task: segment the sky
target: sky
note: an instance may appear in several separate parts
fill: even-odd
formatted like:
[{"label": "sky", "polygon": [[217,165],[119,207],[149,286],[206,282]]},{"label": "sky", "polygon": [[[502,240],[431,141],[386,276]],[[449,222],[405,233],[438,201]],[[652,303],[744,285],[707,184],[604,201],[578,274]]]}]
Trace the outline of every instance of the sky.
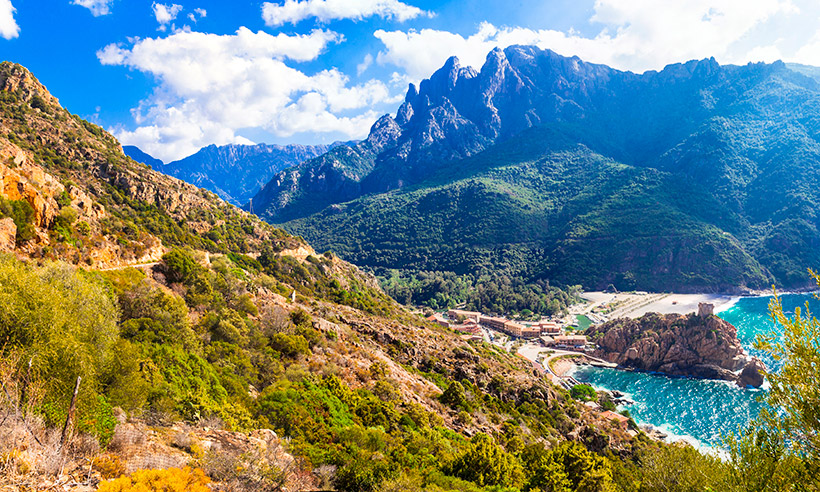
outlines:
[{"label": "sky", "polygon": [[133,0],[0,0],[0,58],[25,65],[68,110],[104,127],[127,145],[135,145],[166,163],[187,156],[207,145],[237,143],[321,143],[364,138],[377,117],[397,110],[409,85],[428,77],[453,54],[464,64],[480,69],[489,50],[514,44],[530,44],[589,61],[636,72],[661,69],[668,64],[714,56],[722,65],[781,60],[820,66],[820,3],[815,0],[327,0],[174,0],[165,3]]}]

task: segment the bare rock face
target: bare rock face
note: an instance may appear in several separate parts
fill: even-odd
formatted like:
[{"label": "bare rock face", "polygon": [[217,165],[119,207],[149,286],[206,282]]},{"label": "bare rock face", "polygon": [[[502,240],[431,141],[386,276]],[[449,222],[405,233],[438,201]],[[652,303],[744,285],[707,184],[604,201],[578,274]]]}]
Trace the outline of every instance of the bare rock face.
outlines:
[{"label": "bare rock face", "polygon": [[739,385],[744,387],[748,386],[759,387],[763,384],[764,380],[763,374],[766,370],[766,367],[764,363],[755,357],[753,357],[749,363],[744,367],[740,374],[738,382]]},{"label": "bare rock face", "polygon": [[759,387],[764,382],[760,372],[765,370],[763,363],[746,355],[737,337],[737,330],[733,325],[711,314],[699,315],[689,315],[649,313],[638,319],[617,319],[589,329],[586,334],[599,345],[595,355],[620,365],[644,371],[659,372],[670,375],[733,381],[744,387],[748,385]]},{"label": "bare rock face", "polygon": [[22,149],[12,143],[0,142],[0,195],[9,200],[25,200],[34,210],[34,224],[38,227],[47,228],[59,211],[59,207],[54,198],[64,190],[64,186],[55,178],[43,170],[40,166],[30,163]]},{"label": "bare rock face", "polygon": [[17,228],[14,222],[11,218],[0,219],[0,252],[13,252],[16,245],[16,238]]}]

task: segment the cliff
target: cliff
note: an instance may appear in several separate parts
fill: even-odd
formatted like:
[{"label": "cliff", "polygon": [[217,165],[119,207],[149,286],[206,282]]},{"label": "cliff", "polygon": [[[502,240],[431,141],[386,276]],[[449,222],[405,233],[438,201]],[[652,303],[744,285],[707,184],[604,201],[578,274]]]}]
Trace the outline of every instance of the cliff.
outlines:
[{"label": "cliff", "polygon": [[711,314],[702,316],[694,314],[686,315],[649,313],[638,319],[620,318],[588,329],[587,334],[598,346],[594,355],[625,367],[646,371],[663,373],[668,375],[732,381],[743,387],[748,385],[759,387],[764,382],[760,372],[766,369],[761,361],[745,353],[737,336],[737,329],[729,323]]}]

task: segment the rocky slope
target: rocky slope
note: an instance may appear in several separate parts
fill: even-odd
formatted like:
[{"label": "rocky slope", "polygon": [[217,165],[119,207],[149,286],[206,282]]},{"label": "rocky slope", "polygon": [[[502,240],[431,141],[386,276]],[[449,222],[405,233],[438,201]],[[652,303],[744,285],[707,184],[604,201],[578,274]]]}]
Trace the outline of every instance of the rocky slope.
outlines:
[{"label": "rocky slope", "polygon": [[[156,261],[169,246],[185,244],[216,252],[232,248],[239,252],[259,251],[263,244],[281,240],[281,249],[295,248],[304,243],[225,203],[212,193],[150,169],[125,156],[118,142],[102,129],[71,114],[23,67],[4,61],[0,66],[0,198],[10,202],[25,202],[33,211],[31,218],[17,217],[14,245],[10,240],[8,218],[4,218],[3,249],[16,251],[32,258],[57,259],[99,268]],[[20,229],[27,225],[33,226],[33,234],[21,241]]]},{"label": "rocky slope", "polygon": [[[774,282],[794,288],[808,285],[804,269],[818,263],[820,194],[814,180],[820,170],[817,140],[820,105],[819,83],[779,63],[721,67],[713,58],[671,65],[662,70],[635,75],[524,45],[491,52],[480,71],[464,68],[453,58],[417,88],[411,87],[395,116],[387,115],[375,123],[367,139],[355,146],[341,146],[325,155],[278,174],[254,197],[254,209],[263,217],[305,237],[321,248],[331,248],[360,265],[402,268],[405,257],[427,262],[410,268],[459,271],[484,268],[495,274],[514,265],[513,275],[572,283],[599,290],[611,283],[624,289],[733,290],[764,288]],[[513,225],[511,234],[453,235],[451,230],[492,231],[498,223]],[[443,220],[418,225],[417,210],[439,211]],[[475,217],[466,212],[480,206],[491,213]],[[330,219],[339,224],[331,230],[317,225]],[[579,172],[584,178],[564,187]],[[590,160],[607,164],[590,169]],[[800,186],[793,186],[792,176],[800,176]],[[706,237],[711,245],[701,248]]]},{"label": "rocky slope", "polygon": [[732,381],[743,387],[749,386],[760,387],[764,381],[760,371],[765,371],[765,365],[758,359],[745,354],[737,337],[737,329],[729,323],[711,314],[699,315],[694,313],[689,315],[649,313],[638,319],[620,318],[588,329],[586,334],[598,345],[594,355],[625,367],[643,371],[658,372],[670,375]]},{"label": "rocky slope", "polygon": [[335,143],[328,145],[268,145],[270,144],[209,146],[186,158],[166,164],[154,159],[135,148],[131,149],[125,148],[125,153],[137,161],[150,165],[153,169],[214,192],[222,199],[237,206],[247,205],[249,200],[276,174],[286,169],[323,154],[342,143]]}]

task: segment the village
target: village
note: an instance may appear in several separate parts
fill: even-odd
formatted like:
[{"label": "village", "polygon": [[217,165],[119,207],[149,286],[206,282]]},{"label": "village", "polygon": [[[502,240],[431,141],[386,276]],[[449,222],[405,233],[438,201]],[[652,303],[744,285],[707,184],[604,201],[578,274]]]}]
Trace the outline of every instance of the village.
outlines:
[{"label": "village", "polygon": [[435,313],[427,319],[448,328],[458,331],[468,337],[499,344],[499,334],[507,335],[508,340],[521,339],[538,342],[543,346],[577,350],[583,350],[587,344],[587,336],[572,333],[564,328],[568,326],[564,321],[542,320],[535,322],[519,322],[501,317],[488,316],[479,312],[455,309],[451,309],[444,313]]}]

